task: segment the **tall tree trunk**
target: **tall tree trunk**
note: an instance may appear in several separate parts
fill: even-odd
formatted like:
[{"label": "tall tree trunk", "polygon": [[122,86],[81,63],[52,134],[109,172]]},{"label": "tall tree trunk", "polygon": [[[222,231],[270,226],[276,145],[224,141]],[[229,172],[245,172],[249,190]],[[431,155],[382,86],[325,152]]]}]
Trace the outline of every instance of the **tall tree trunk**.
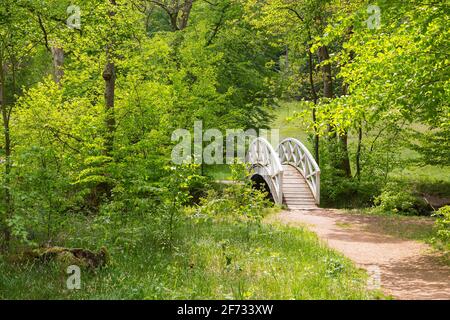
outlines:
[{"label": "tall tree trunk", "polygon": [[358,129],[358,140],[356,156],[356,176],[358,180],[360,180],[361,174],[361,166],[360,161],[361,155],[362,137],[363,130],[362,127],[362,121]]},{"label": "tall tree trunk", "polygon": [[[318,99],[317,93],[314,85],[313,70],[314,72],[313,58],[312,53],[309,46],[307,46],[308,55],[309,61],[309,77],[311,93],[313,99],[314,105],[313,112],[312,110],[312,115],[314,126],[314,147],[315,159],[318,165],[320,165],[319,152],[319,146],[320,140],[318,130],[316,127],[316,123],[317,119],[316,114],[316,110]],[[309,40],[313,40],[310,33],[308,30]]]},{"label": "tall tree trunk", "polygon": [[329,49],[325,46],[321,46],[318,51],[318,54],[320,63],[324,63],[326,64],[322,66],[323,82],[323,96],[326,98],[333,98],[333,92],[332,73],[331,64],[329,63],[328,62],[330,58],[328,50]]},{"label": "tall tree trunk", "polygon": [[11,110],[7,106],[5,95],[5,79],[6,81],[5,71],[6,67],[4,66],[3,51],[0,51],[0,106],[2,115],[3,127],[3,131],[5,143],[4,150],[5,150],[4,169],[5,176],[4,177],[4,191],[6,212],[5,213],[1,220],[3,227],[3,238],[2,251],[8,251],[11,237],[10,230],[6,223],[8,219],[12,217],[13,211],[12,198],[10,190],[11,157],[11,145],[10,128],[9,123]]},{"label": "tall tree trunk", "polygon": [[[340,136],[340,142],[341,166],[347,178],[352,178],[351,169],[349,156],[348,149],[348,134],[346,130],[344,134]],[[349,84],[343,83],[343,95],[348,95],[349,88]],[[362,132],[360,126],[358,148],[358,154],[360,151],[360,144],[362,137]],[[353,25],[348,29],[347,33],[349,40],[353,32]],[[357,156],[357,171],[359,176],[358,170],[360,169],[359,164],[359,153]],[[353,52],[350,52],[350,60],[354,59],[353,58]]]},{"label": "tall tree trunk", "polygon": [[179,26],[179,30],[182,30],[186,28],[187,27],[190,14],[193,4],[194,0],[185,0],[184,3],[183,8],[182,6],[181,13]]},{"label": "tall tree trunk", "polygon": [[116,125],[114,112],[115,100],[115,82],[116,78],[115,69],[115,65],[108,53],[107,62],[104,69],[103,73],[103,77],[105,84],[105,90],[104,94],[105,102],[105,110],[106,118],[105,122],[107,133],[105,139],[104,154],[110,157],[112,152],[114,143],[115,125]]},{"label": "tall tree trunk", "polygon": [[345,176],[345,177],[349,178],[352,176],[351,173],[351,169],[348,151],[348,136],[347,132],[343,133],[345,134],[339,135],[340,148],[339,149],[340,157],[339,165],[340,169],[344,172]]},{"label": "tall tree trunk", "polygon": [[64,60],[64,53],[63,49],[57,46],[52,46],[51,49],[53,64],[53,75],[54,81],[59,85],[61,81],[64,74],[63,66]]},{"label": "tall tree trunk", "polygon": [[[104,153],[108,156],[112,156],[114,142],[115,128],[116,124],[114,111],[115,103],[115,83],[116,79],[115,64],[113,60],[112,44],[111,43],[107,46],[106,53],[106,63],[103,72],[103,77],[105,84],[104,99],[105,97],[105,124],[107,133],[105,138]],[[111,10],[108,15],[111,17],[115,15],[115,11]],[[110,3],[114,6],[116,6],[116,0],[110,0]]]},{"label": "tall tree trunk", "polygon": [[[116,79],[115,64],[113,60],[112,43],[108,43],[106,50],[106,63],[102,75],[105,85],[104,95],[105,105],[105,125],[106,131],[103,149],[103,154],[109,157],[113,157],[114,137],[115,135],[116,125],[114,109],[115,105],[115,83]],[[104,196],[111,198],[111,191],[113,187],[109,182],[103,182],[98,184],[92,189],[89,200],[90,206],[97,210],[101,202],[101,198]],[[112,9],[109,13],[110,18],[116,14],[115,13]],[[110,0],[110,2],[114,7],[116,4],[115,0]]]},{"label": "tall tree trunk", "polygon": [[[332,72],[331,65],[329,62],[330,57],[327,46],[321,46],[318,50],[318,57],[321,64],[325,63],[321,68],[322,72],[323,82],[323,98],[333,99],[333,91]],[[336,134],[329,123],[328,128],[329,137],[330,142],[336,139]]]},{"label": "tall tree trunk", "polygon": [[[346,178],[351,178],[351,169],[349,156],[348,149],[348,133],[346,130],[344,133],[339,135],[339,161],[338,166],[344,173]],[[347,95],[348,91],[348,85],[344,84],[343,86],[343,90],[342,90],[344,95]]]},{"label": "tall tree trunk", "polygon": [[[323,97],[325,98],[332,99],[334,95],[333,93],[332,70],[331,65],[329,62],[330,58],[327,46],[321,46],[318,50],[319,63],[323,65],[321,67],[323,82]],[[330,159],[331,164],[333,168],[339,169],[342,165],[339,160],[339,157],[335,156],[339,153],[339,143],[337,137],[336,131],[333,129],[331,124],[327,124],[328,138],[327,136],[328,144],[328,151]]]}]

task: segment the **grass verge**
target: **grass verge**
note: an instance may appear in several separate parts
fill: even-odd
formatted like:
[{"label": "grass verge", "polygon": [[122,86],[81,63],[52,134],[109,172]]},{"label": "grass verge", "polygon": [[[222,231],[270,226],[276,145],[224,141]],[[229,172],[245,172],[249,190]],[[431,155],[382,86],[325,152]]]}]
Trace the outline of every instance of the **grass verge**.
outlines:
[{"label": "grass verge", "polygon": [[132,249],[124,250],[115,249],[111,252],[112,260],[111,264],[105,268],[94,272],[81,271],[81,290],[67,290],[65,266],[55,263],[46,263],[30,262],[26,264],[10,264],[0,259],[0,299],[7,299],[364,299],[373,298],[375,295],[365,290],[366,274],[355,267],[350,261],[321,244],[313,233],[300,228],[267,225],[255,226],[208,220],[200,222],[188,219],[177,231],[178,236],[170,249],[163,249],[149,238]]}]

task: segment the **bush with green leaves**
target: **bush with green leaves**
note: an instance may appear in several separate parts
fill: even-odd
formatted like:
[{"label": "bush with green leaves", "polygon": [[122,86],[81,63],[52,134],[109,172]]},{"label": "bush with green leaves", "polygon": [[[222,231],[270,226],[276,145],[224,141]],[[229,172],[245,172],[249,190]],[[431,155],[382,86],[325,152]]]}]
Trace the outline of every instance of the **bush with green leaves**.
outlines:
[{"label": "bush with green leaves", "polygon": [[198,165],[164,166],[164,175],[156,182],[137,178],[124,182],[113,189],[113,199],[108,203],[104,204],[95,220],[95,228],[100,230],[102,241],[121,248],[135,247],[140,241],[147,240],[155,242],[164,247],[171,247],[177,228],[183,219],[184,207],[191,205],[192,195],[192,190],[204,189],[207,183],[207,179],[198,175]]},{"label": "bush with green leaves", "polygon": [[437,217],[435,224],[435,226],[437,230],[437,236],[442,243],[444,243],[450,250],[450,206],[446,206],[442,207],[433,215]]},{"label": "bush with green leaves", "polygon": [[216,218],[228,220],[229,219],[235,222],[244,222],[250,225],[260,223],[265,209],[269,204],[267,192],[265,192],[255,189],[252,182],[249,178],[251,174],[246,166],[242,164],[235,164],[231,166],[233,180],[232,184],[228,185],[220,192],[215,190],[209,191],[207,196],[201,200],[200,206],[196,210],[197,215],[204,218]]},{"label": "bush with green leaves", "polygon": [[350,177],[346,177],[343,171],[334,166],[340,155],[336,147],[331,146],[332,142],[322,138],[320,151],[321,187],[321,205],[327,207],[350,208],[367,207],[373,205],[374,200],[381,192],[382,186],[384,182],[384,177],[386,173],[384,164],[376,160],[376,156],[368,152],[363,152],[361,156],[361,162],[364,167],[360,177],[354,176]]},{"label": "bush with green leaves", "polygon": [[375,210],[387,213],[393,213],[407,215],[429,215],[431,209],[427,203],[413,192],[407,184],[396,182],[391,182],[384,187],[382,193],[377,197],[376,197],[374,202],[376,206]]}]

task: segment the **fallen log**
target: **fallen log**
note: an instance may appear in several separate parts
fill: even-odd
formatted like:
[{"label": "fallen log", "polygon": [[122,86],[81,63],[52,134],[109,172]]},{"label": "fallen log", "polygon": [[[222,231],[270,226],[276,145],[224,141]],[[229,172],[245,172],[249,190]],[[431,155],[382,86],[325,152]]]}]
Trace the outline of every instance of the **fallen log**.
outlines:
[{"label": "fallen log", "polygon": [[55,261],[70,265],[76,265],[82,268],[86,268],[92,270],[106,266],[109,262],[109,254],[106,248],[103,247],[97,252],[81,248],[68,248],[55,246],[53,247],[46,247],[25,251],[8,259],[11,262],[18,263],[33,260],[43,262]]}]

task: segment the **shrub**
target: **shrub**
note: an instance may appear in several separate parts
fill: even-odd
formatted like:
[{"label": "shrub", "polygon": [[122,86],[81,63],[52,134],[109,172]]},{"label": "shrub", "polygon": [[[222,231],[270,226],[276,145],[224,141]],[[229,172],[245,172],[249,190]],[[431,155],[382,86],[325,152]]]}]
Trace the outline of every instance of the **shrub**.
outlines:
[{"label": "shrub", "polygon": [[232,171],[234,183],[225,187],[222,192],[210,191],[206,197],[201,200],[201,204],[198,208],[197,213],[199,216],[207,218],[212,217],[227,219],[229,218],[236,222],[245,222],[249,225],[260,222],[263,216],[264,209],[270,204],[267,198],[267,193],[254,188],[251,181],[248,176],[249,174],[245,166],[240,164],[232,165]]},{"label": "shrub", "polygon": [[437,216],[436,223],[435,221],[435,226],[437,230],[437,235],[439,239],[440,240],[445,244],[450,247],[450,206],[444,206],[439,209],[433,216]]},{"label": "shrub", "polygon": [[99,213],[95,218],[94,228],[98,231],[101,243],[122,249],[131,249],[138,246],[142,241],[153,242],[162,247],[171,248],[175,239],[177,229],[183,221],[183,215],[184,207],[192,204],[192,191],[205,189],[206,179],[197,175],[198,169],[196,165],[182,165],[178,166],[165,166],[163,176],[157,182],[135,176],[125,179],[113,189],[113,197],[111,201],[101,206]]},{"label": "shrub", "polygon": [[361,163],[363,169],[360,177],[358,178],[354,169],[352,177],[346,177],[343,171],[335,167],[337,161],[341,156],[335,145],[322,138],[320,153],[321,185],[321,204],[327,207],[348,208],[368,207],[373,205],[374,198],[381,193],[381,190],[384,183],[385,169],[379,161],[376,161],[375,156],[368,152],[362,154]]},{"label": "shrub", "polygon": [[388,183],[383,190],[380,196],[376,197],[374,203],[377,207],[376,210],[384,212],[396,213],[406,215],[430,215],[430,209],[427,203],[408,189],[407,185],[395,182],[396,183]]}]

